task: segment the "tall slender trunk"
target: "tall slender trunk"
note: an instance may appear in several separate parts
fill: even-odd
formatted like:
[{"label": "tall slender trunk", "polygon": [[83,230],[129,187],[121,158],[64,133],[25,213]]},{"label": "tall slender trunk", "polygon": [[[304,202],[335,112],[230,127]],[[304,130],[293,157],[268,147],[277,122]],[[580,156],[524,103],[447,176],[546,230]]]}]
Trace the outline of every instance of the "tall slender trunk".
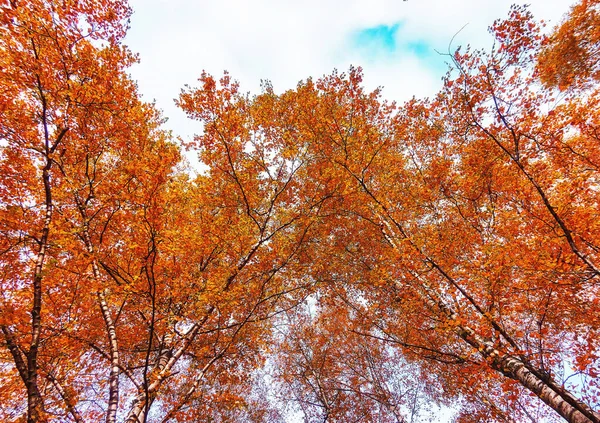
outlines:
[{"label": "tall slender trunk", "polygon": [[[31,338],[29,348],[26,354],[27,372],[25,383],[27,391],[28,408],[27,409],[27,419],[28,423],[32,423],[43,421],[44,409],[43,399],[40,393],[38,385],[38,363],[37,363],[41,332],[42,292],[42,284],[44,264],[47,252],[50,229],[53,213],[53,207],[51,186],[50,179],[50,171],[52,164],[52,159],[46,155],[46,163],[42,171],[45,201],[45,212],[42,231],[42,235],[39,241],[39,246],[33,278],[33,302],[31,312]],[[46,133],[46,141],[49,140]]]},{"label": "tall slender trunk", "polygon": [[[41,236],[38,241],[39,248],[37,254],[33,277],[33,302],[31,310],[31,338],[28,350],[25,355],[26,361],[26,377],[25,382],[27,393],[27,423],[33,423],[45,420],[44,402],[38,387],[38,356],[42,326],[42,285],[44,265],[49,244],[50,228],[53,216],[53,205],[51,179],[51,170],[53,162],[52,155],[67,133],[68,128],[62,128],[53,142],[51,142],[48,118],[48,102],[39,75],[36,75],[36,86],[41,104],[41,111],[40,115],[43,133],[43,152],[44,166],[42,170],[42,181],[44,193],[44,204],[45,210]],[[35,59],[39,60],[38,51],[35,41],[31,39],[32,46]]]},{"label": "tall slender trunk", "polygon": [[116,418],[119,400],[119,383],[120,365],[119,358],[118,343],[114,321],[113,320],[106,299],[106,290],[102,290],[97,293],[99,302],[106,328],[109,342],[111,365],[109,377],[109,393],[108,408],[106,416],[106,423],[116,423]]},{"label": "tall slender trunk", "polygon": [[[106,423],[116,423],[119,400],[119,384],[120,366],[117,334],[115,324],[110,312],[110,309],[107,302],[107,290],[99,288],[97,294],[98,300],[104,321],[108,337],[111,363],[109,378],[109,392],[108,407],[105,419]],[[83,230],[83,237],[87,251],[92,258],[92,268],[93,276],[96,282],[100,282],[100,272],[97,259],[94,255],[94,247],[89,234],[89,224],[84,209],[80,205],[80,213],[84,221]]]}]

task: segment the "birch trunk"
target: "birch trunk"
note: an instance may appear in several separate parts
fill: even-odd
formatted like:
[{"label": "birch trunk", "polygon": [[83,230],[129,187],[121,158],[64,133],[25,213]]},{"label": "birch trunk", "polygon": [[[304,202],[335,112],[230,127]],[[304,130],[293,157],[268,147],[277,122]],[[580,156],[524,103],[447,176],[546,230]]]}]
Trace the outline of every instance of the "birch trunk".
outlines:
[{"label": "birch trunk", "polygon": [[[118,341],[115,327],[106,298],[107,290],[100,289],[97,293],[98,301],[100,306],[108,337],[110,353],[111,366],[109,376],[109,393],[108,406],[105,423],[116,423],[117,414],[119,399],[119,384],[120,366],[118,346]],[[94,248],[89,233],[89,225],[84,211],[80,206],[80,212],[84,222],[83,237],[87,251],[92,257],[92,266],[93,276],[96,282],[100,282],[100,272],[97,259],[94,255]]]}]

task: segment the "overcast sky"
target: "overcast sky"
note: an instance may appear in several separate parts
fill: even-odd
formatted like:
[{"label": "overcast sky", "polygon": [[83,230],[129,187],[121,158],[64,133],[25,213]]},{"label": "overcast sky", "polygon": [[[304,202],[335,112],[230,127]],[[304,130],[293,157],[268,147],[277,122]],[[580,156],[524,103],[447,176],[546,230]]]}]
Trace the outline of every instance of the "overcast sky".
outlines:
[{"label": "overcast sky", "polygon": [[[492,43],[486,28],[497,18],[506,17],[512,0],[344,0],[251,0],[131,0],[134,13],[126,42],[133,51],[140,54],[141,63],[130,70],[146,101],[154,100],[168,118],[167,128],[188,139],[199,126],[188,121],[172,102],[186,83],[194,86],[203,69],[218,77],[226,70],[241,83],[241,90],[258,94],[261,80],[271,80],[277,93],[295,87],[299,80],[331,73],[334,68],[344,72],[350,65],[363,66],[367,88],[384,87],[383,96],[400,102],[414,96],[420,97],[433,95],[440,88],[440,79],[446,69],[446,58],[435,52],[447,52],[452,37],[456,34],[452,47],[469,44],[479,47],[489,47]],[[535,16],[555,25],[573,2],[569,0],[528,0]]]}]

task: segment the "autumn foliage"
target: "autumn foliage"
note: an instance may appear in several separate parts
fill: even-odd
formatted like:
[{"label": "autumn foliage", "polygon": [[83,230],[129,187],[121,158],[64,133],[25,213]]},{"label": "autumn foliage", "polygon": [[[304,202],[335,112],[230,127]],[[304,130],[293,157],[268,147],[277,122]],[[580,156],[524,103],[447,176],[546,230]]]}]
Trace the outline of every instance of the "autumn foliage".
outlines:
[{"label": "autumn foliage", "polygon": [[[547,35],[525,7],[513,7],[507,19],[495,21],[490,30],[497,40],[490,50],[459,49],[448,56],[451,66],[436,97],[397,104],[363,88],[360,68],[300,82],[296,88],[279,94],[267,83],[259,95],[243,94],[228,73],[218,80],[203,72],[196,87],[185,87],[176,102],[204,131],[183,147],[161,127],[163,119],[153,105],[144,103],[125,70],[138,59],[122,44],[131,10],[122,0],[60,1],[29,0],[1,2],[0,85],[0,419],[9,422],[272,422],[283,421],[388,422],[423,421],[454,410],[456,422],[544,421],[600,422],[600,127],[599,2],[584,0],[572,7],[560,25]],[[182,148],[197,152],[206,170],[192,177],[182,159]]]}]

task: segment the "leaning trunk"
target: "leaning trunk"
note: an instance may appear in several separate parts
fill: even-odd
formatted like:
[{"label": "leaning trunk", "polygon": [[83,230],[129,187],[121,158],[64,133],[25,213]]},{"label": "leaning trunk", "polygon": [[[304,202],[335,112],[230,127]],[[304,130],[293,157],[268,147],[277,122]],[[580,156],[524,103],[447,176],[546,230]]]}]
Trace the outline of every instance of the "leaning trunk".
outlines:
[{"label": "leaning trunk", "polygon": [[[458,335],[465,341],[480,352],[490,362],[490,366],[495,370],[516,381],[533,393],[566,420],[571,423],[600,423],[600,414],[596,412],[559,387],[553,381],[543,380],[539,377],[518,358],[498,351],[492,344],[479,336],[470,328],[460,324],[457,328]],[[449,318],[456,321],[456,314],[443,305],[442,310],[450,313]]]},{"label": "leaning trunk", "polygon": [[493,367],[507,376],[518,381],[569,422],[574,423],[597,423],[600,419],[600,415],[592,410],[581,410],[587,414],[591,414],[589,417],[585,415],[560,396],[557,392],[549,387],[548,384],[538,378],[519,360],[511,356],[507,356],[493,363]]}]

